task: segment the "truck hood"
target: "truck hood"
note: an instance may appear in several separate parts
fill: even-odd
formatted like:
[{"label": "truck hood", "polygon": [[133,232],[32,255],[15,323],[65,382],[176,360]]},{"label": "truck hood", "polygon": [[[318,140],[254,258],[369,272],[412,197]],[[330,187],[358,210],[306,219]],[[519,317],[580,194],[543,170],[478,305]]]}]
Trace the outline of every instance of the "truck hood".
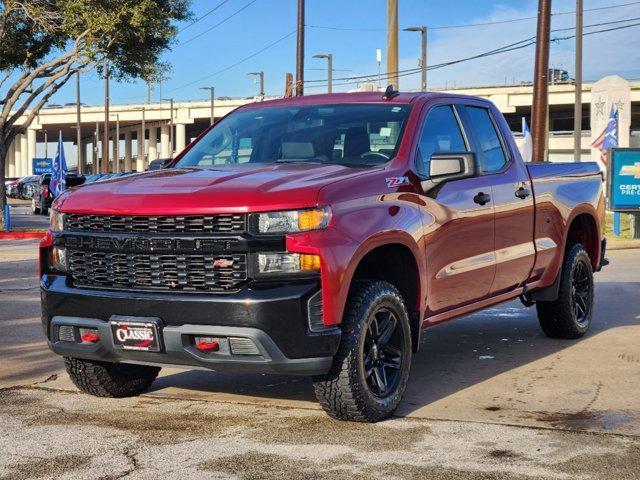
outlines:
[{"label": "truck hood", "polygon": [[342,165],[299,164],[235,165],[209,169],[195,168],[169,169],[132,175],[88,184],[64,193],[56,200],[55,207],[66,213],[84,213],[134,215],[176,215],[262,211],[311,207],[317,205],[318,192],[324,186],[337,181],[361,175],[374,169],[349,168]]}]

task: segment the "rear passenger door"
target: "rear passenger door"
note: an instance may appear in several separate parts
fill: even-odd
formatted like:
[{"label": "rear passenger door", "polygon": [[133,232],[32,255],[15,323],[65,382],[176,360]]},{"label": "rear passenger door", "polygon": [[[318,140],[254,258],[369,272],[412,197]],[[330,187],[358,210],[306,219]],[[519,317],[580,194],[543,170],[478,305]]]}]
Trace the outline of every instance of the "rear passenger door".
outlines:
[{"label": "rear passenger door", "polygon": [[501,133],[510,131],[500,112],[494,112],[485,105],[467,105],[461,115],[464,124],[468,126],[467,130],[473,138],[481,176],[490,179],[495,215],[495,249],[496,272],[490,291],[492,295],[509,291],[518,287],[527,279],[535,261],[535,249],[533,241],[534,215],[534,204],[531,183],[527,170],[520,158],[513,157],[518,152],[512,137],[506,137]]},{"label": "rear passenger door", "polygon": [[[479,202],[479,194],[490,195],[491,187],[489,178],[483,176],[449,181],[424,194],[424,200],[430,217],[424,226],[425,251],[427,275],[427,297],[428,315],[436,314],[487,297],[495,274],[495,264],[493,256],[494,242],[494,217],[493,204],[491,200]],[[430,156],[435,153],[450,153],[473,152],[472,145],[462,128],[458,113],[459,107],[449,104],[441,104],[430,107],[424,119],[416,153],[416,170],[423,179],[428,178]]]}]

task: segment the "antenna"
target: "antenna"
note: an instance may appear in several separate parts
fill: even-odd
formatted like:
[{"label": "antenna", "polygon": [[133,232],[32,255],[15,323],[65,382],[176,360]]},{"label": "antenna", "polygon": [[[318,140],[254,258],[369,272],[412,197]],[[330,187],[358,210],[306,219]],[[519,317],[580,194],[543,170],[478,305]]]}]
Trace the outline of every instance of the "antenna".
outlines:
[{"label": "antenna", "polygon": [[390,100],[396,96],[399,95],[399,92],[395,90],[394,89],[393,85],[389,84],[391,85],[388,85],[382,98],[384,100]]}]

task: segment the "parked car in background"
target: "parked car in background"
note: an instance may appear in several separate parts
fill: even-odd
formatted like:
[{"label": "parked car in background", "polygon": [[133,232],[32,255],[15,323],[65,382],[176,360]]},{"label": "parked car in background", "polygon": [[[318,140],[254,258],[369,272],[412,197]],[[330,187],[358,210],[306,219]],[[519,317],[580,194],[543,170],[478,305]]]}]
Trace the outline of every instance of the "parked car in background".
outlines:
[{"label": "parked car in background", "polygon": [[13,192],[17,183],[19,179],[18,177],[12,177],[10,178],[6,178],[5,181],[5,190],[7,197],[11,197],[13,196]]},{"label": "parked car in background", "polygon": [[15,198],[26,200],[31,199],[36,185],[39,179],[39,175],[30,175],[21,178],[16,185],[16,194]]},{"label": "parked car in background", "polygon": [[[40,176],[38,181],[34,189],[32,197],[32,214],[38,214],[47,215],[50,207],[55,198],[50,189],[51,174],[45,174]],[[83,184],[85,181],[85,177],[71,174],[65,178],[67,188],[69,188]]]}]

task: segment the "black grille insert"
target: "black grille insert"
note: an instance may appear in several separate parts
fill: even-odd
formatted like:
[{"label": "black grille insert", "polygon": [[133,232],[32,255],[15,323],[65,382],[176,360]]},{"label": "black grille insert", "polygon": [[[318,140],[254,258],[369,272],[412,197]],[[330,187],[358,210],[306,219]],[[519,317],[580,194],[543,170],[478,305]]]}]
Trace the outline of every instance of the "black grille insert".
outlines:
[{"label": "black grille insert", "polygon": [[246,255],[242,254],[221,255],[213,254],[148,254],[76,251],[68,251],[68,265],[75,286],[95,288],[108,288],[138,290],[209,292],[230,292],[238,289],[241,283],[247,280],[247,270]]},{"label": "black grille insert", "polygon": [[175,233],[186,232],[241,233],[246,231],[246,214],[220,214],[204,216],[132,216],[110,215],[68,214],[65,217],[65,230],[72,231],[97,232],[162,232]]}]

